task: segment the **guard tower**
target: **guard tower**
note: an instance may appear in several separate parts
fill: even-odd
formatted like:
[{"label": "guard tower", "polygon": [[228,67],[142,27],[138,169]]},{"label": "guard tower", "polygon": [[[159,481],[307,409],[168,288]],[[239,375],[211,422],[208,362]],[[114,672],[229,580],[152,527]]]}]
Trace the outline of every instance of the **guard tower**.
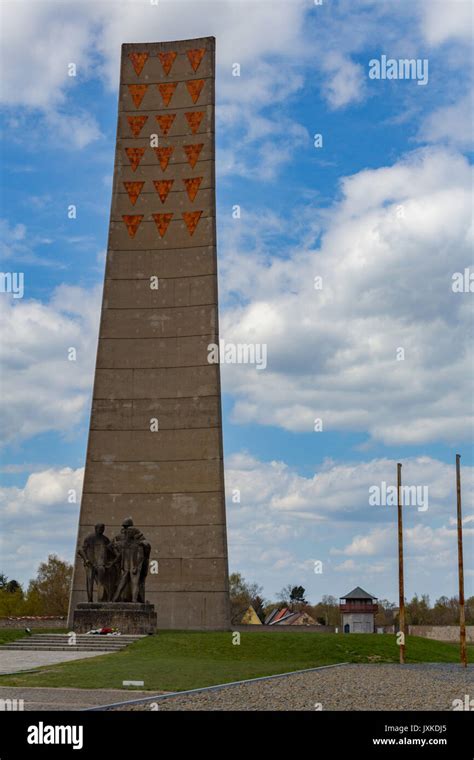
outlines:
[{"label": "guard tower", "polygon": [[356,587],[351,592],[340,598],[340,608],[342,629],[344,633],[375,633],[375,615],[378,611],[377,598],[369,594],[360,587]]}]

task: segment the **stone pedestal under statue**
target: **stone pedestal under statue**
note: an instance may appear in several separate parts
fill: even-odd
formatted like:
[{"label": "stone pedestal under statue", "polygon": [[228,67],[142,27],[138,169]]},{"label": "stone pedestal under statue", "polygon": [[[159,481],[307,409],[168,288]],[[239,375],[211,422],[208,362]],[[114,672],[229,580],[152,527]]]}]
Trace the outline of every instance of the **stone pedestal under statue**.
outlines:
[{"label": "stone pedestal under statue", "polygon": [[151,633],[155,633],[157,625],[157,615],[153,604],[145,603],[101,602],[92,602],[90,603],[79,603],[73,613],[73,630],[77,633],[83,633],[105,627],[117,628],[121,634],[145,635]]}]

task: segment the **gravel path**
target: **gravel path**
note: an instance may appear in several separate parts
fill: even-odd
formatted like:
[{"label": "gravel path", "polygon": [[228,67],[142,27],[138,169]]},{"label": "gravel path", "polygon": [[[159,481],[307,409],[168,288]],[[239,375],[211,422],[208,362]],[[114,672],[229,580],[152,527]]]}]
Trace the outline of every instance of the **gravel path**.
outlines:
[{"label": "gravel path", "polygon": [[[464,699],[466,694],[474,699],[474,665],[465,670],[458,665],[421,664],[417,665],[363,665],[343,666],[259,682],[227,687],[223,689],[188,696],[165,699],[157,702],[159,711],[248,710],[291,710],[312,711],[316,709],[329,710],[390,710],[445,711],[453,709],[453,699]],[[156,709],[148,704],[119,709],[147,710]]]},{"label": "gravel path", "polygon": [[[458,665],[367,665],[349,665],[234,686],[184,697],[174,697],[140,705],[116,708],[120,710],[164,711],[241,710],[245,711],[262,710],[382,710],[434,710],[441,711],[452,710],[454,699],[474,698],[474,665],[465,670]],[[122,701],[158,695],[159,692],[128,690],[9,687],[0,687],[0,699],[24,699],[24,710],[68,710],[75,711]],[[68,658],[74,659],[74,652]],[[83,653],[76,653],[76,659]],[[52,655],[60,653],[40,653]]]},{"label": "gravel path", "polygon": [[0,650],[0,675],[3,675],[31,669],[38,667],[64,662],[92,657],[105,654],[104,652],[94,651],[69,652],[65,651],[28,651]]}]

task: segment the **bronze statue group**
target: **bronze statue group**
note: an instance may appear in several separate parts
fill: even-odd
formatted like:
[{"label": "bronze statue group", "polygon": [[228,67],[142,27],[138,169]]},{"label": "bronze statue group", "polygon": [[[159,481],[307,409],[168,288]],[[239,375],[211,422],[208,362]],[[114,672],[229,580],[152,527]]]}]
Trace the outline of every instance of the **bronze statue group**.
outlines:
[{"label": "bronze statue group", "polygon": [[84,563],[86,578],[88,602],[93,602],[94,585],[97,587],[97,602],[120,602],[145,603],[145,581],[148,571],[151,546],[141,531],[134,526],[132,518],[128,517],[123,522],[120,532],[111,540],[104,534],[105,525],[101,523],[96,524],[94,532],[86,536],[78,553]]}]

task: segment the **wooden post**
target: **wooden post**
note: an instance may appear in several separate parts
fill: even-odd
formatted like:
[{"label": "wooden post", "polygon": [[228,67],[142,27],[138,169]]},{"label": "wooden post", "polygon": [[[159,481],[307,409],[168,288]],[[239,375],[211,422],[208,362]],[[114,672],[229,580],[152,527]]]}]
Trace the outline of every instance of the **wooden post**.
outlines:
[{"label": "wooden post", "polygon": [[460,655],[462,666],[467,667],[466,637],[465,616],[464,582],[463,563],[462,515],[461,498],[460,456],[458,453],[456,456],[456,480],[457,502],[457,524],[458,546],[458,565],[459,587],[459,614],[460,636]]},{"label": "wooden post", "polygon": [[400,664],[405,664],[405,611],[404,588],[403,542],[403,530],[402,507],[401,474],[402,464],[397,463],[397,491],[398,513],[398,548],[399,570],[399,630],[402,634],[399,647],[400,651]]}]

